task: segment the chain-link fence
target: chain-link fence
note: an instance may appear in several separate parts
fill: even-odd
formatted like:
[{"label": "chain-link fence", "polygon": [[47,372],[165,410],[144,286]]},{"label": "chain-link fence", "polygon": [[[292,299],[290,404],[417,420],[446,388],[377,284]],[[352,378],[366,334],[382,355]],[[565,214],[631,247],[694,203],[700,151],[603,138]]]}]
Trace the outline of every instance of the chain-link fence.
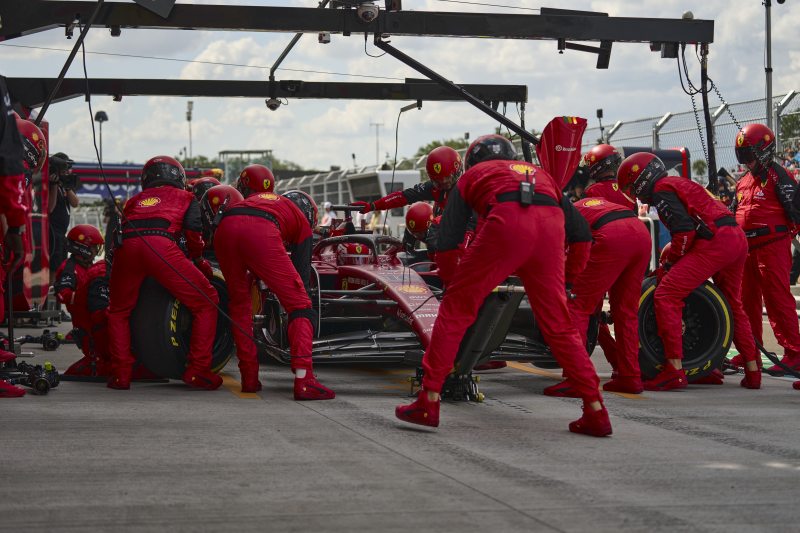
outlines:
[{"label": "chain-link fence", "polygon": [[[606,141],[616,146],[641,146],[666,148],[685,147],[689,149],[692,161],[703,160],[708,162],[708,146],[704,146],[707,139],[705,124],[699,95],[696,99],[697,110],[687,111],[631,120],[621,121],[613,125],[603,127],[603,135]],[[734,145],[736,135],[740,127],[746,124],[758,122],[765,123],[766,108],[764,99],[759,99],[720,105],[712,109],[712,122],[714,130],[714,149],[717,167],[735,169],[738,165],[735,158]],[[780,109],[779,105],[788,95],[778,95],[773,98],[773,108],[780,111],[775,118],[775,130],[784,118],[800,116],[800,97],[795,97],[792,91],[784,108]],[[601,135],[601,130],[598,126],[586,129],[582,151],[586,151],[599,142]],[[781,145],[791,150],[796,151],[800,142],[799,138],[789,138],[782,140]]]}]

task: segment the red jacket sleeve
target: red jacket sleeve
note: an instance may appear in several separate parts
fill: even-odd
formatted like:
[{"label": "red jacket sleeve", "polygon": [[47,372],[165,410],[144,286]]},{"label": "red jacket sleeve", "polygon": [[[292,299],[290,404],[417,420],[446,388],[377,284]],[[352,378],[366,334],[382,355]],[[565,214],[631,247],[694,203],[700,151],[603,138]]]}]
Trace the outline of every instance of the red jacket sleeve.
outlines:
[{"label": "red jacket sleeve", "polygon": [[396,208],[404,206],[408,204],[408,201],[401,190],[390,194],[373,202],[374,210],[384,210]]},{"label": "red jacket sleeve", "polygon": [[453,279],[462,253],[459,249],[435,252],[435,260],[437,264],[439,272],[439,276],[445,286],[446,287]]},{"label": "red jacket sleeve", "polygon": [[25,225],[27,213],[27,209],[23,204],[23,190],[24,174],[8,176],[0,176],[0,214],[5,214],[9,227],[19,227]]},{"label": "red jacket sleeve", "polygon": [[666,258],[666,263],[674,263],[686,254],[691,249],[696,233],[695,231],[685,231],[683,232],[676,232],[672,234],[671,246]]},{"label": "red jacket sleeve", "polygon": [[568,284],[573,284],[578,275],[584,270],[589,259],[592,242],[576,242],[570,244],[566,257],[565,270],[565,282]]}]

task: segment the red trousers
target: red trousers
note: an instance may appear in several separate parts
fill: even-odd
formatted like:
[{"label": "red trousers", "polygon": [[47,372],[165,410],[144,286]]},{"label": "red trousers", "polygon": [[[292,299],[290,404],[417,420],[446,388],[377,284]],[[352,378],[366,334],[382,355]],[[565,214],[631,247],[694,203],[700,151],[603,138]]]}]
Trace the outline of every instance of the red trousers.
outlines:
[{"label": "red trousers", "polygon": [[[190,369],[210,371],[213,345],[216,329],[218,294],[208,280],[181,251],[175,242],[159,235],[126,239],[122,247],[115,249],[110,286],[111,299],[109,308],[108,329],[113,368],[115,372],[129,372],[136,360],[131,351],[129,318],[138,300],[140,286],[146,277],[152,277],[191,311],[193,319],[188,359]],[[153,327],[163,327],[154,320]],[[162,258],[157,256],[150,248],[151,246]],[[176,273],[170,265],[181,274]],[[203,294],[198,293],[198,287]]]},{"label": "red trousers", "polygon": [[745,266],[742,299],[753,333],[758,341],[763,345],[762,301],[766,307],[768,318],[778,343],[783,347],[787,357],[800,359],[800,330],[795,301],[789,286],[791,263],[791,241],[788,237],[757,248],[749,252]]},{"label": "red trousers", "polygon": [[481,305],[493,289],[514,272],[521,278],[542,333],[558,362],[573,381],[575,387],[584,399],[591,401],[600,399],[599,380],[579,335],[572,324],[567,306],[564,273],[564,250],[565,234],[563,213],[559,207],[539,206],[524,207],[508,201],[493,208],[473,243],[465,251],[453,280],[448,286],[440,306],[431,341],[423,360],[424,375],[423,386],[426,390],[440,391],[446,377],[451,371],[461,341],[467,329],[474,321]]},{"label": "red trousers", "polygon": [[91,365],[93,358],[96,365],[94,370],[98,376],[108,376],[111,370],[110,365],[111,361],[108,331],[108,310],[102,310],[91,313],[85,309],[80,309],[74,306],[66,307],[72,318],[73,329],[80,330],[76,343],[85,356],[71,365],[63,374],[70,375],[92,375],[92,369]]},{"label": "red trousers", "polygon": [[745,261],[747,256],[747,243],[743,231],[738,227],[724,226],[719,228],[711,240],[697,239],[688,253],[675,263],[657,286],[654,296],[655,309],[658,331],[664,346],[666,358],[683,359],[682,332],[682,314],[685,298],[710,277],[723,293],[732,311],[735,346],[747,362],[757,359],[753,334],[742,304],[742,281]]},{"label": "red trousers", "polygon": [[[214,236],[215,252],[225,279],[230,298],[229,311],[234,323],[233,332],[240,368],[244,373],[258,367],[256,347],[252,339],[253,326],[251,303],[251,284],[248,271],[265,283],[276,296],[287,313],[311,308],[311,303],[301,279],[286,251],[278,228],[271,221],[249,216],[232,216],[223,219]],[[292,369],[312,369],[313,326],[307,317],[299,317],[289,321],[288,331]]]},{"label": "red trousers", "polygon": [[634,217],[610,222],[592,233],[594,241],[586,268],[576,279],[573,286],[574,299],[569,302],[569,309],[576,328],[585,344],[590,315],[601,305],[605,293],[609,292],[609,302],[615,326],[616,354],[610,354],[612,360],[616,355],[615,368],[620,377],[640,378],[638,359],[639,344],[638,331],[638,309],[642,282],[649,262],[652,243],[649,233],[641,221]]}]

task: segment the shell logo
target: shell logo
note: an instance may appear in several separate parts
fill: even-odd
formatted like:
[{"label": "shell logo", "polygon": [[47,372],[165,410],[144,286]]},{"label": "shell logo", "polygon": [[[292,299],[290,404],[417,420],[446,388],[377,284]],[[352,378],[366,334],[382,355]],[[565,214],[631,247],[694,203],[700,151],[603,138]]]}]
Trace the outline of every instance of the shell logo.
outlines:
[{"label": "shell logo", "polygon": [[215,196],[211,199],[211,203],[214,205],[216,205],[220,203],[220,198],[216,196]]},{"label": "shell logo", "polygon": [[403,285],[396,288],[401,292],[413,294],[419,294],[424,293],[428,290],[426,286],[419,285],[410,285]]},{"label": "shell logo", "polygon": [[156,197],[149,197],[151,198],[146,198],[140,201],[137,205],[140,207],[149,208],[149,207],[153,207],[161,203],[161,199]]},{"label": "shell logo", "polygon": [[257,196],[260,198],[268,200],[276,200],[278,197],[278,195],[271,193],[262,193]]},{"label": "shell logo", "polygon": [[595,199],[584,202],[583,206],[590,207],[601,205],[603,204],[603,201],[598,199]]},{"label": "shell logo", "polygon": [[415,221],[413,220],[409,220],[407,225],[410,230],[414,230],[415,226]]},{"label": "shell logo", "polygon": [[440,174],[442,170],[442,166],[441,163],[437,163],[439,162],[435,163],[434,162],[433,169],[436,174]]},{"label": "shell logo", "polygon": [[631,170],[633,172],[637,172],[641,169],[640,168],[638,164],[634,164]]},{"label": "shell logo", "polygon": [[764,137],[764,141],[768,143],[771,141],[771,136],[769,134],[765,134]]},{"label": "shell logo", "polygon": [[78,236],[78,240],[80,241],[84,241],[85,239],[85,235],[83,234],[79,234]]},{"label": "shell logo", "polygon": [[530,165],[524,164],[519,163],[517,164],[513,164],[508,167],[515,172],[522,175],[529,174],[533,174],[534,170]]}]

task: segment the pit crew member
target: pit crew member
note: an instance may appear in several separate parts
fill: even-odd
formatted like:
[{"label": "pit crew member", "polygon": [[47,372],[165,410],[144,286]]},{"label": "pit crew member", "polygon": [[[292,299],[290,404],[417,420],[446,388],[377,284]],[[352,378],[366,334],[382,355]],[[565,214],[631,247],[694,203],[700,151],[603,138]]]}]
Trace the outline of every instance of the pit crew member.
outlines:
[{"label": "pit crew member", "polygon": [[109,287],[106,275],[106,262],[102,260],[92,263],[100,253],[105,241],[98,229],[90,225],[80,224],[72,228],[67,235],[67,250],[70,255],[60,266],[55,276],[54,291],[59,302],[64,304],[71,317],[76,342],[85,356],[71,365],[64,373],[68,375],[97,376],[108,376],[110,372],[110,361],[108,331],[108,319]]},{"label": "pit crew member", "polygon": [[[317,208],[310,196],[299,191],[289,191],[283,196],[263,191],[263,182],[251,183],[256,190],[241,179],[238,186],[245,198],[239,201],[226,200],[234,197],[232,189],[223,185],[209,190],[203,202],[204,217],[217,217],[218,208],[228,201],[214,235],[214,248],[229,292],[231,317],[235,324],[233,332],[236,345],[243,392],[256,392],[262,389],[255,345],[252,336],[253,327],[251,309],[251,274],[265,283],[276,296],[288,315],[288,331],[291,359],[291,368],[294,373],[294,400],[325,400],[335,398],[335,393],[317,380],[313,372],[312,351],[314,328],[318,318],[307,293],[311,270],[312,234],[318,215]],[[286,251],[286,244],[291,249],[291,259]]]},{"label": "pit crew member", "polygon": [[[183,381],[191,387],[209,390],[218,389],[223,379],[211,371],[212,346],[216,329],[218,295],[208,279],[213,275],[210,265],[201,256],[203,249],[201,213],[199,205],[191,193],[185,190],[185,171],[178,161],[168,156],[157,156],[144,163],[141,179],[142,191],[127,201],[123,211],[121,230],[122,246],[115,248],[110,285],[112,297],[109,313],[109,330],[112,361],[112,373],[107,386],[116,389],[129,389],[135,358],[131,351],[129,318],[137,302],[140,287],[146,276],[151,276],[191,311],[193,317],[187,368],[182,377]],[[185,238],[189,258],[185,255],[176,242],[181,237]]]},{"label": "pit crew member", "polygon": [[665,263],[654,272],[658,282],[654,297],[658,332],[663,343],[666,360],[663,370],[652,379],[644,382],[644,390],[663,391],[687,388],[686,372],[682,367],[683,352],[682,339],[682,314],[685,298],[711,276],[726,297],[732,312],[734,331],[734,343],[746,362],[745,375],[741,382],[742,387],[754,389],[760,388],[761,376],[757,363],[757,354],[751,327],[743,308],[741,298],[743,270],[747,254],[747,243],[744,233],[728,209],[699,184],[681,177],[668,176],[664,163],[654,154],[639,152],[628,157],[621,163],[618,173],[618,180],[621,191],[655,207],[661,221],[670,231],[672,238]]},{"label": "pit crew member", "polygon": [[[764,124],[748,124],[736,136],[735,149],[737,160],[750,170],[737,182],[735,199],[732,209],[747,238],[749,251],[745,266],[742,293],[743,304],[750,321],[751,328],[759,343],[763,344],[762,323],[762,302],[766,308],[769,321],[778,342],[784,349],[783,364],[800,371],[800,334],[795,301],[789,286],[791,263],[791,242],[796,223],[800,222],[800,213],[791,203],[797,187],[795,181],[782,166],[774,161],[776,145],[774,133]],[[783,374],[783,370],[776,365],[767,370]],[[742,361],[738,358],[733,361],[741,367]]]},{"label": "pit crew member", "polygon": [[562,195],[553,178],[540,168],[529,163],[516,161],[516,153],[510,141],[498,135],[488,135],[477,138],[468,149],[466,157],[466,173],[452,190],[441,223],[437,244],[440,271],[455,266],[449,259],[463,239],[473,209],[483,217],[476,239],[466,251],[444,295],[429,346],[423,360],[424,374],[423,385],[414,403],[396,407],[396,416],[403,421],[438,427],[441,387],[452,366],[460,343],[467,328],[472,324],[485,297],[510,274],[515,273],[521,278],[546,341],[584,399],[584,415],[569,425],[570,431],[595,436],[608,436],[612,431],[607,411],[603,405],[597,376],[577,332],[571,324],[564,287],[564,214],[559,204]]},{"label": "pit crew member", "polygon": [[617,171],[622,160],[622,156],[616,148],[607,144],[599,144],[590,149],[583,157],[583,161],[588,170],[590,184],[584,191],[583,197],[594,198],[603,198],[608,201],[628,208],[635,212],[637,208],[636,201],[620,190],[617,180]]}]

